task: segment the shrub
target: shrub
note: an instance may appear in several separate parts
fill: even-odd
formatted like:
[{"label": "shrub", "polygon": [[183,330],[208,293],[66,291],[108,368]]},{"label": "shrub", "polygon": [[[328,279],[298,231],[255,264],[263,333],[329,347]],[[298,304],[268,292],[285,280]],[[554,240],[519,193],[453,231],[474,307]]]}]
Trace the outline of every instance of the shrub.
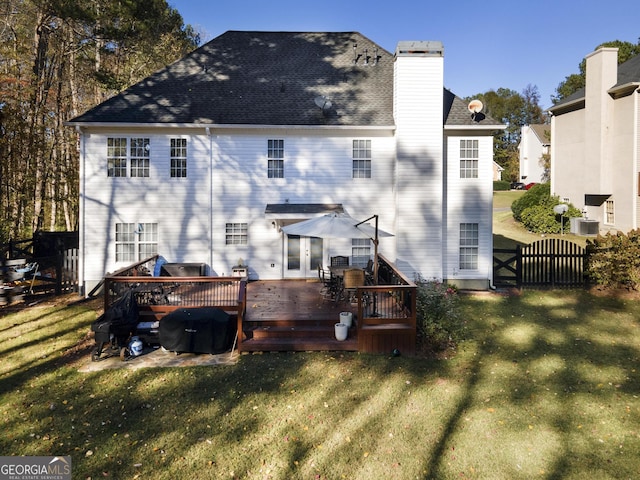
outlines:
[{"label": "shrub", "polygon": [[553,207],[549,207],[544,205],[535,205],[525,209],[521,215],[521,221],[524,227],[529,231],[539,233],[560,233],[560,222],[556,219],[556,215],[553,211]]},{"label": "shrub", "polygon": [[442,351],[456,344],[463,339],[464,324],[460,310],[458,292],[455,286],[445,284],[436,280],[428,281],[421,278],[416,278],[417,298],[416,302],[417,312],[417,323],[418,351],[425,353]]},{"label": "shrub", "polygon": [[[560,218],[555,213],[553,209],[555,206],[561,203],[558,196],[551,196],[549,183],[535,185],[522,196],[518,200],[514,201],[511,207],[513,213],[514,219],[522,223],[527,230],[536,233],[560,233],[561,229],[561,225]],[[567,218],[581,216],[581,211],[569,204],[569,209],[564,215],[562,225],[565,232],[570,231],[570,220],[568,223]]]},{"label": "shrub", "polygon": [[541,184],[536,184],[512,204],[511,208],[513,213],[514,218],[518,221],[522,221],[521,215],[525,209],[538,205],[543,205],[549,203],[550,198],[550,185],[546,182]]},{"label": "shrub", "polygon": [[620,233],[613,234],[608,233],[593,240],[587,240],[587,252],[586,273],[592,284],[615,289],[622,288],[636,290],[640,287],[640,230],[632,230],[628,234]]},{"label": "shrub", "polygon": [[505,191],[510,190],[510,182],[502,180],[498,181],[494,181],[493,184],[493,190],[496,191]]},{"label": "shrub", "polygon": [[553,201],[552,204],[544,205],[536,205],[525,209],[521,215],[521,221],[524,227],[529,231],[537,233],[561,233],[561,224],[562,230],[566,233],[570,231],[570,224],[569,217],[577,217],[581,216],[581,212],[573,206],[569,206],[569,210],[563,216],[562,221],[553,209],[559,203],[555,197],[552,197]]}]

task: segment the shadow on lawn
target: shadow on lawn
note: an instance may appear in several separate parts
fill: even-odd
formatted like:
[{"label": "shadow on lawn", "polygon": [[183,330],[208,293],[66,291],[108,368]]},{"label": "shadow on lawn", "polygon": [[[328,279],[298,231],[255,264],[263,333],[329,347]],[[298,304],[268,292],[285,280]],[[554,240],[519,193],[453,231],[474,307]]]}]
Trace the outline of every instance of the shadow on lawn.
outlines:
[{"label": "shadow on lawn", "polygon": [[[453,450],[458,458],[467,456],[464,468],[457,475],[482,478],[483,465],[489,465],[484,477],[498,475],[504,478],[597,478],[602,475],[608,478],[632,477],[637,473],[638,463],[624,461],[623,446],[628,460],[637,449],[640,420],[637,397],[640,387],[638,374],[640,351],[637,335],[639,309],[635,302],[614,298],[598,298],[581,291],[528,292],[521,296],[509,296],[496,301],[480,297],[467,301],[471,335],[476,348],[466,367],[463,391],[435,446],[427,452],[426,478],[451,478],[457,472],[452,466]],[[621,416],[614,421],[609,417],[616,414]],[[481,425],[474,429],[473,422]]]},{"label": "shadow on lawn", "polygon": [[[64,364],[62,354],[24,359],[23,366],[0,377],[3,431],[0,448],[4,455],[73,455],[75,477],[129,478],[152,475],[156,478],[191,478],[198,477],[253,478],[271,469],[275,478],[341,478],[372,478],[369,469],[377,461],[387,478],[559,478],[634,477],[638,461],[627,461],[639,447],[639,379],[638,306],[633,302],[574,292],[527,292],[521,296],[486,295],[464,298],[464,308],[469,320],[469,338],[451,360],[331,353],[245,355],[232,366],[111,370],[80,375],[77,363]],[[88,328],[87,321],[76,315],[78,331]],[[42,342],[56,342],[52,334],[45,334]],[[11,354],[18,355],[19,348],[11,347]]]}]

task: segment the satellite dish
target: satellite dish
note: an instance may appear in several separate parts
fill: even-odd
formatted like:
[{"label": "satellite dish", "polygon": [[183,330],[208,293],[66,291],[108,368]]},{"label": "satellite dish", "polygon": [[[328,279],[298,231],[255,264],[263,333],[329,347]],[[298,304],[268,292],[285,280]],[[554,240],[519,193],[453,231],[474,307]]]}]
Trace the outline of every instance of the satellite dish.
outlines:
[{"label": "satellite dish", "polygon": [[476,99],[473,99],[468,105],[468,110],[473,114],[475,114],[480,113],[483,108],[483,104],[480,100]]},{"label": "satellite dish", "polygon": [[332,104],[330,100],[329,100],[324,96],[316,96],[314,100],[315,103],[323,112],[324,113],[329,110],[332,106]]}]

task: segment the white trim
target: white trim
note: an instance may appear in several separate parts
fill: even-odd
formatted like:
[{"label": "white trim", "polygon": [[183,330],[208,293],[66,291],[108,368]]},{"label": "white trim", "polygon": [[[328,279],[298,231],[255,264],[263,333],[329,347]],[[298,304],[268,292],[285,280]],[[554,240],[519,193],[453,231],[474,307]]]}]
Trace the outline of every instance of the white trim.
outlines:
[{"label": "white trim", "polygon": [[396,125],[381,126],[359,125],[273,125],[263,124],[259,125],[245,124],[203,124],[181,123],[148,123],[104,122],[64,122],[64,126],[71,126],[91,128],[109,128],[113,129],[140,128],[165,128],[212,129],[230,129],[234,130],[241,129],[252,129],[256,130],[273,129],[306,130],[354,130],[395,131]]},{"label": "white trim", "polygon": [[506,125],[448,125],[444,125],[444,130],[470,130],[474,131],[483,130],[504,130],[507,128]]}]

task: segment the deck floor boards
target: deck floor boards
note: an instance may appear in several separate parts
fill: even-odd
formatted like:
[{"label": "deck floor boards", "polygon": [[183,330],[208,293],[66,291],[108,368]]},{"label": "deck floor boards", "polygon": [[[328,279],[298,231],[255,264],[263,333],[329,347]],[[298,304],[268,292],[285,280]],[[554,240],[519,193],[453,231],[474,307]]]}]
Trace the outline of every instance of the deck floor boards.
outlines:
[{"label": "deck floor boards", "polygon": [[323,298],[320,292],[322,285],[316,281],[294,280],[266,280],[251,282],[247,285],[247,306],[245,320],[252,322],[272,320],[332,320],[339,321],[340,313],[346,311],[356,314],[356,306],[346,302],[336,302]]},{"label": "deck floor boards", "polygon": [[355,315],[357,307],[346,302],[334,302],[321,296],[321,285],[318,281],[296,280],[251,281],[247,286],[247,306],[244,321],[245,331],[251,336],[242,342],[242,351],[306,351],[357,350],[357,329],[351,327],[348,340],[340,341],[335,339],[334,326],[340,319],[340,313],[348,311]]}]

